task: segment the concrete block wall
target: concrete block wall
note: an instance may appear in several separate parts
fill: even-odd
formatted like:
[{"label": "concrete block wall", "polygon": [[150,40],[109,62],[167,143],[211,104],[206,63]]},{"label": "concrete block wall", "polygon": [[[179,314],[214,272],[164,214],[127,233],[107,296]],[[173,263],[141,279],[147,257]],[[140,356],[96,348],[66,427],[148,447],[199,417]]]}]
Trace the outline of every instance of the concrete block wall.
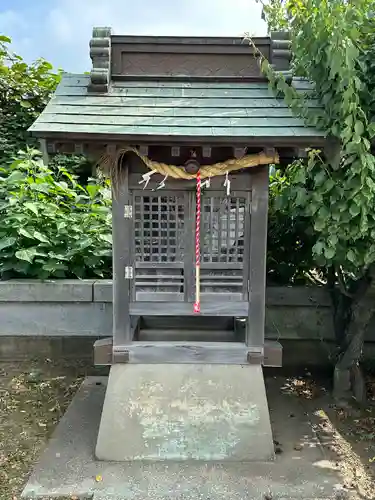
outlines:
[{"label": "concrete block wall", "polygon": [[[91,356],[92,346],[95,339],[110,336],[112,332],[112,282],[105,280],[59,280],[53,281],[19,280],[17,281],[0,281],[0,358],[22,358],[33,352],[49,356],[60,352],[65,356],[77,353],[81,356]],[[329,359],[333,338],[332,320],[330,299],[325,289],[314,287],[273,287],[267,289],[266,335],[268,339],[277,339],[283,344],[285,357],[295,362],[297,348],[299,359],[308,363],[311,358],[317,361]],[[375,343],[375,318],[367,330],[366,341]],[[291,350],[288,354],[288,344]]]},{"label": "concrete block wall", "polygon": [[[83,336],[96,337],[112,335],[112,305],[110,301],[101,300],[100,295],[101,286],[93,280],[65,280],[41,282],[36,280],[24,280],[20,281],[0,281],[0,336]],[[99,291],[98,300],[95,300],[96,291]]]}]

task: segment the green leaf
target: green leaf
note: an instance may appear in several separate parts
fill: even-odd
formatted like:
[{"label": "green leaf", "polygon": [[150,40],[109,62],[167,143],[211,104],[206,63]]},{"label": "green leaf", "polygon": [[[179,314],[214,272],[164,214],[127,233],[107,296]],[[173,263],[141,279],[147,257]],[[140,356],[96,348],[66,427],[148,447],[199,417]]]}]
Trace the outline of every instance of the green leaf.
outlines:
[{"label": "green leaf", "polygon": [[325,248],[324,253],[326,259],[331,260],[335,256],[335,252],[336,253],[334,248],[328,247],[330,248]]},{"label": "green leaf", "polygon": [[61,260],[69,260],[67,256],[63,254],[57,254],[53,252],[49,252],[48,256],[52,259]]},{"label": "green leaf", "polygon": [[361,136],[364,132],[364,126],[362,122],[361,121],[357,121],[355,124],[355,133],[359,136]]},{"label": "green leaf", "polygon": [[8,37],[4,35],[0,35],[0,42],[7,43],[11,43],[11,38]]},{"label": "green leaf", "polygon": [[24,108],[30,108],[32,105],[29,101],[25,100],[21,100],[20,103],[20,105]]},{"label": "green leaf", "polygon": [[349,211],[350,213],[353,217],[357,216],[360,212],[360,207],[355,203],[351,203],[350,208],[349,206]]},{"label": "green leaf", "polygon": [[328,242],[331,247],[335,247],[336,246],[338,242],[338,238],[337,235],[333,234],[331,234],[328,238]]},{"label": "green leaf", "polygon": [[18,170],[13,170],[7,179],[7,182],[10,183],[19,181],[23,179],[24,179],[25,175],[24,173]]},{"label": "green leaf", "polygon": [[313,247],[313,252],[318,255],[324,254],[323,253],[324,246],[323,243],[321,241],[318,241]]},{"label": "green leaf", "polygon": [[43,265],[43,269],[46,271],[53,272],[59,270],[68,270],[68,269],[67,265],[60,262],[52,261],[50,261]]},{"label": "green leaf", "polygon": [[33,183],[31,184],[30,185],[30,189],[32,189],[34,191],[41,192],[47,194],[49,194],[50,190],[50,185],[46,183]]},{"label": "green leaf", "polygon": [[91,184],[86,187],[87,191],[92,199],[93,198],[94,198],[98,193],[100,189],[100,186]]},{"label": "green leaf", "polygon": [[36,254],[36,249],[32,247],[33,248],[23,249],[22,249],[16,252],[15,255],[19,260],[28,261],[26,262],[32,263],[34,258]]},{"label": "green leaf", "polygon": [[28,202],[24,203],[25,208],[26,208],[31,211],[36,215],[38,215],[38,208],[36,204],[31,202]]},{"label": "green leaf", "polygon": [[298,186],[297,188],[296,186],[296,195],[295,202],[296,206],[302,206],[307,202],[308,198],[307,192],[305,188],[302,188]]},{"label": "green leaf", "polygon": [[263,59],[261,63],[261,69],[262,73],[267,73],[269,69],[269,64],[267,60],[265,59]]},{"label": "green leaf", "polygon": [[112,234],[110,233],[106,233],[108,234],[101,234],[99,235],[99,239],[102,239],[100,240],[105,241],[111,244],[112,244]]},{"label": "green leaf", "polygon": [[322,218],[317,218],[314,224],[314,229],[319,232],[321,232],[326,226],[326,220]]},{"label": "green leaf", "polygon": [[306,174],[305,169],[301,168],[297,170],[294,180],[294,182],[302,184],[305,184],[306,182]]},{"label": "green leaf", "polygon": [[50,240],[44,235],[38,231],[35,231],[33,234],[34,238],[40,241],[40,242],[49,243],[50,243]]},{"label": "green leaf", "polygon": [[30,232],[23,228],[20,228],[19,230],[19,234],[20,234],[28,238],[33,239],[34,237]]},{"label": "green leaf", "polygon": [[375,136],[375,123],[371,123],[371,125],[370,123],[367,130],[371,139],[372,138]]},{"label": "green leaf", "polygon": [[0,240],[0,250],[2,250],[6,248],[11,247],[16,242],[16,238],[12,237],[7,237]]},{"label": "green leaf", "polygon": [[353,250],[349,250],[347,253],[347,259],[352,263],[356,263],[356,255]]}]

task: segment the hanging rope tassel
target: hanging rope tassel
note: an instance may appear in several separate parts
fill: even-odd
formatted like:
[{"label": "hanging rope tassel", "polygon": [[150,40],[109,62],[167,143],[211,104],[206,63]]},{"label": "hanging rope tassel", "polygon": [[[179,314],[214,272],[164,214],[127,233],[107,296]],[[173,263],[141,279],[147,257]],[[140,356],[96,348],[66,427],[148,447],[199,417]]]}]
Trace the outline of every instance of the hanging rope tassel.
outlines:
[{"label": "hanging rope tassel", "polygon": [[194,313],[200,313],[200,233],[201,211],[201,176],[199,170],[196,177],[196,216],[195,239],[195,252],[196,266],[195,283],[196,289],[195,294]]}]

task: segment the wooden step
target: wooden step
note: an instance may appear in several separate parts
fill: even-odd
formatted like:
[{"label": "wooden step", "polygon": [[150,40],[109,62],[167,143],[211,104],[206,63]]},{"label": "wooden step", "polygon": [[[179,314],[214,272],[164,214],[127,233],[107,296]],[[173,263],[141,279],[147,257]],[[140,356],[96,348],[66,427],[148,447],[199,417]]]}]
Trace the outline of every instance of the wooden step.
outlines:
[{"label": "wooden step", "polygon": [[212,342],[233,342],[237,339],[234,330],[217,330],[201,329],[167,328],[150,329],[146,328],[139,331],[138,336],[139,341],[189,341]]}]

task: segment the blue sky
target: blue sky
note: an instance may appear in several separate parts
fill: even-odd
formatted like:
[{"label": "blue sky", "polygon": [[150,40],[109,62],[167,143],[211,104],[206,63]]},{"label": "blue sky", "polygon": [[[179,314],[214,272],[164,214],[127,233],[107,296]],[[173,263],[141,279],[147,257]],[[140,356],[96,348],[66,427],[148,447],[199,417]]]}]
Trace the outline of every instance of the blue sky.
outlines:
[{"label": "blue sky", "polygon": [[13,50],[21,55],[29,62],[39,57],[44,57],[55,65],[67,71],[78,72],[87,71],[90,67],[88,44],[93,26],[111,26],[116,34],[163,35],[174,35],[241,36],[246,32],[256,35],[263,35],[266,31],[265,24],[260,18],[260,7],[255,0],[0,0],[0,33],[10,36],[13,41]]}]

